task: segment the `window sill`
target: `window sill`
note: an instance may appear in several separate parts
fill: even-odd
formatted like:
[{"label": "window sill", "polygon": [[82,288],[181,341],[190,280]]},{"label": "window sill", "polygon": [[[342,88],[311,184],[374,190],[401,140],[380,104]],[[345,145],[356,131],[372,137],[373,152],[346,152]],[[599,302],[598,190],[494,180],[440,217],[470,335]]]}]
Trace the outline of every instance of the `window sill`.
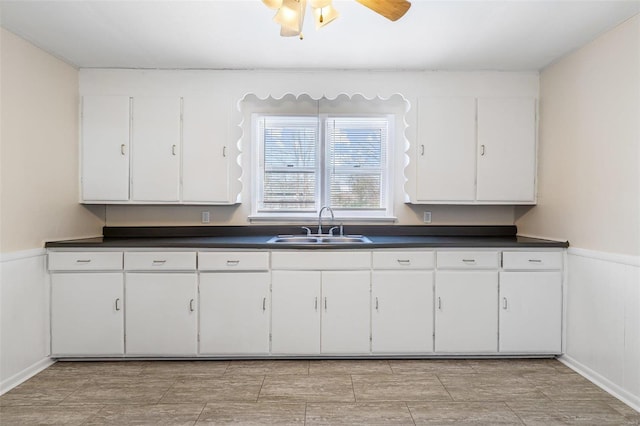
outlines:
[{"label": "window sill", "polygon": [[[318,218],[317,216],[282,216],[260,215],[252,215],[247,218],[250,223],[261,223],[268,222],[281,223],[285,222],[294,223],[300,223],[307,224],[311,222],[317,222]],[[337,216],[332,220],[329,215],[323,215],[322,219],[323,224],[348,223],[393,223],[397,222],[397,217],[341,217]]]}]

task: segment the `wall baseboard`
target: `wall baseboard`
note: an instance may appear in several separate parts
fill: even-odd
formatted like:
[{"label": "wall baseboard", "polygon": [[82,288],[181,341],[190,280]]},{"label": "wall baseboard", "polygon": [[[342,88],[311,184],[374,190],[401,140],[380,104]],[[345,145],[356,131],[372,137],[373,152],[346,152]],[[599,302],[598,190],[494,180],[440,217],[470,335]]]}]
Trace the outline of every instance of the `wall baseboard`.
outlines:
[{"label": "wall baseboard", "polygon": [[0,383],[0,395],[4,394],[37,374],[42,371],[54,364],[56,361],[48,357],[47,357],[21,371],[5,380]]},{"label": "wall baseboard", "polygon": [[640,397],[632,394],[609,380],[605,377],[574,359],[567,355],[563,355],[557,359],[571,369],[615,397],[631,407],[640,413]]}]

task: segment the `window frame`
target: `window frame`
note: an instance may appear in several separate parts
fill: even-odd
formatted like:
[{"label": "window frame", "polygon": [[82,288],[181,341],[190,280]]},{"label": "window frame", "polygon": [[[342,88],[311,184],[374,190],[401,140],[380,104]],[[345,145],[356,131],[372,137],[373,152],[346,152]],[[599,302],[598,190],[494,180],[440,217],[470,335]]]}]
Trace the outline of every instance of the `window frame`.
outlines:
[{"label": "window frame", "polygon": [[[395,115],[382,113],[368,114],[351,114],[347,113],[335,114],[294,114],[272,113],[251,113],[251,119],[252,167],[253,175],[251,179],[251,220],[296,221],[306,221],[317,218],[319,210],[324,206],[333,207],[336,220],[347,221],[352,220],[393,221],[397,218],[393,215],[394,197],[393,191],[394,185]],[[330,205],[330,143],[327,133],[327,122],[333,119],[362,119],[383,120],[387,123],[386,142],[386,165],[379,167],[382,175],[380,189],[383,202],[381,208],[371,209],[358,209],[338,208]],[[285,118],[312,118],[317,120],[315,172],[316,176],[315,201],[315,210],[274,210],[258,209],[262,204],[264,193],[264,177],[265,173],[264,150],[264,127],[261,123],[264,117]]]}]

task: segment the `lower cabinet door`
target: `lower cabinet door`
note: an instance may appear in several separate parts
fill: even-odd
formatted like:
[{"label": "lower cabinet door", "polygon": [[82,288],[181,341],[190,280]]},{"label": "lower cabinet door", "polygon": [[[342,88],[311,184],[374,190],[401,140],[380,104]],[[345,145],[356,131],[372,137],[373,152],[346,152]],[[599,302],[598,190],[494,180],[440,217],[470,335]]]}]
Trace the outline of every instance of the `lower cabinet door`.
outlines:
[{"label": "lower cabinet door", "polygon": [[370,350],[370,271],[322,271],[321,352],[325,354],[368,354]]},{"label": "lower cabinet door", "polygon": [[433,271],[373,271],[372,278],[372,351],[376,353],[388,353],[392,354],[409,353],[424,353],[433,352]]},{"label": "lower cabinet door", "polygon": [[126,273],[126,298],[127,306],[126,329],[126,355],[180,356],[197,354],[197,277],[195,273]]},{"label": "lower cabinet door", "polygon": [[270,300],[269,296],[270,274],[266,272],[248,272],[246,273],[201,273],[200,278],[200,346],[199,353],[204,354],[269,354],[269,334]]},{"label": "lower cabinet door", "polygon": [[120,355],[124,354],[123,273],[52,273],[51,278],[51,350],[53,356],[95,356]]},{"label": "lower cabinet door", "polygon": [[501,272],[500,277],[500,352],[543,354],[561,354],[562,306],[562,281],[561,272]]},{"label": "lower cabinet door", "polygon": [[436,286],[435,345],[435,351],[449,353],[496,353],[498,349],[498,271],[437,271],[436,276]]},{"label": "lower cabinet door", "polygon": [[271,350],[273,354],[320,354],[320,304],[321,272],[315,271],[272,271],[272,335]]}]

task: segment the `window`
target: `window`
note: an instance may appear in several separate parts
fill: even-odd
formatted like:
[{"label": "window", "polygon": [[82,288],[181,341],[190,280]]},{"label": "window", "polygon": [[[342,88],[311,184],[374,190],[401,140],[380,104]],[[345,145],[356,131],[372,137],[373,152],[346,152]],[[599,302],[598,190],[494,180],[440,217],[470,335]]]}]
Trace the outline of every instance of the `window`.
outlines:
[{"label": "window", "polygon": [[315,216],[323,205],[331,206],[338,218],[386,218],[392,216],[391,206],[390,139],[393,116],[350,117],[346,116],[278,116],[254,114],[254,145],[256,156],[253,214],[258,217],[289,218]]}]

